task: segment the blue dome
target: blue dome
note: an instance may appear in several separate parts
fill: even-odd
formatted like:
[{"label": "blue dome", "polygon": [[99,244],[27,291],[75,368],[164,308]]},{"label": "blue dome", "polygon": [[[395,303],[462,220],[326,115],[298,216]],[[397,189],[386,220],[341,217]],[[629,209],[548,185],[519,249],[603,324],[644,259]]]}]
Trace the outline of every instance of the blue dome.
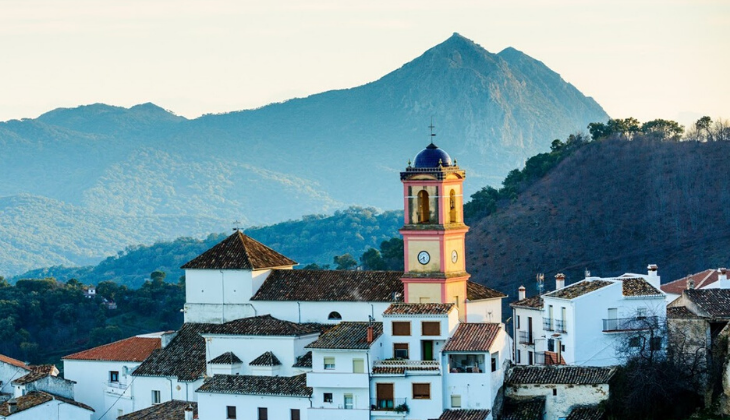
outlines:
[{"label": "blue dome", "polygon": [[440,161],[442,166],[451,166],[452,162],[450,156],[444,150],[440,149],[432,143],[416,155],[413,166],[416,168],[437,168]]}]

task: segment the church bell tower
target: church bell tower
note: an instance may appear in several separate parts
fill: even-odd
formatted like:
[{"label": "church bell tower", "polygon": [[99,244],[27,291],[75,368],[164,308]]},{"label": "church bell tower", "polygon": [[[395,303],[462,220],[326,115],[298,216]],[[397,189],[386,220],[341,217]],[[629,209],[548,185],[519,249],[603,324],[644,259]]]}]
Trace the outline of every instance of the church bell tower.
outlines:
[{"label": "church bell tower", "polygon": [[402,278],[404,285],[405,301],[409,303],[455,303],[459,310],[459,316],[462,321],[466,319],[467,285],[470,276],[465,270],[465,236],[469,228],[463,223],[463,182],[465,178],[465,171],[461,170],[446,152],[431,142],[400,175],[404,188],[404,224],[400,231],[404,240],[404,252],[405,272]]}]

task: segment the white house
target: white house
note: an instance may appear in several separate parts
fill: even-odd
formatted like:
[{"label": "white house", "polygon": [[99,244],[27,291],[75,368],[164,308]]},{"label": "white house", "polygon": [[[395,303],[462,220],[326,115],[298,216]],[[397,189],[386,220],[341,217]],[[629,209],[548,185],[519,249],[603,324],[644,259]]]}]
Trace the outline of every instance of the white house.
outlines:
[{"label": "white house", "polygon": [[5,401],[13,397],[15,392],[14,388],[11,382],[14,380],[24,376],[31,372],[31,368],[23,362],[4,355],[0,354],[0,402]]},{"label": "white house", "polygon": [[[561,273],[556,276],[556,290],[537,296],[522,299],[512,304],[514,320],[515,350],[515,362],[520,365],[541,364],[570,364],[590,366],[608,366],[620,364],[622,355],[616,352],[629,341],[629,335],[649,333],[659,330],[666,317],[666,296],[659,289],[660,282],[654,265],[650,265],[648,275],[630,274],[609,278],[589,277],[563,288],[564,277]],[[651,346],[662,347],[666,342],[666,337],[652,336]]]},{"label": "white house", "polygon": [[8,419],[13,420],[85,420],[90,419],[94,411],[91,407],[71,399],[41,391],[30,391],[24,395],[11,399],[0,404],[0,420]]}]

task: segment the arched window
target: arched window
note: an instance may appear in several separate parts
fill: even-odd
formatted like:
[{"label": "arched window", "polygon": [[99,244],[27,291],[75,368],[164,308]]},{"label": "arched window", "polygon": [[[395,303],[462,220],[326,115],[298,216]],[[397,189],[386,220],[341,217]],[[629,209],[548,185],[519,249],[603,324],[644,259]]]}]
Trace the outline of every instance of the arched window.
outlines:
[{"label": "arched window", "polygon": [[451,223],[455,223],[457,222],[456,211],[456,200],[455,191],[451,188],[450,195],[450,221]]},{"label": "arched window", "polygon": [[342,317],[338,312],[334,311],[328,315],[328,320],[342,320]]},{"label": "arched window", "polygon": [[422,190],[418,194],[419,223],[428,223],[430,220],[429,197],[428,191]]}]

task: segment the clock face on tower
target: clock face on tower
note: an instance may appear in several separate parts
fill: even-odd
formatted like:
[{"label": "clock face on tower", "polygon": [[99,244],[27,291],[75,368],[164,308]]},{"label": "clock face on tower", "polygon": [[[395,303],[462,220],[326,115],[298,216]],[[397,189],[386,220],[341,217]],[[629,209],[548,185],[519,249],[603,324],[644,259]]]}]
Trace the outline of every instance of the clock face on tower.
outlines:
[{"label": "clock face on tower", "polygon": [[456,250],[453,250],[451,254],[451,257],[452,263],[456,263],[458,260],[458,254]]},{"label": "clock face on tower", "polygon": [[419,252],[417,257],[420,264],[424,265],[428,264],[430,260],[430,256],[428,252],[424,251],[420,251],[422,252]]}]

